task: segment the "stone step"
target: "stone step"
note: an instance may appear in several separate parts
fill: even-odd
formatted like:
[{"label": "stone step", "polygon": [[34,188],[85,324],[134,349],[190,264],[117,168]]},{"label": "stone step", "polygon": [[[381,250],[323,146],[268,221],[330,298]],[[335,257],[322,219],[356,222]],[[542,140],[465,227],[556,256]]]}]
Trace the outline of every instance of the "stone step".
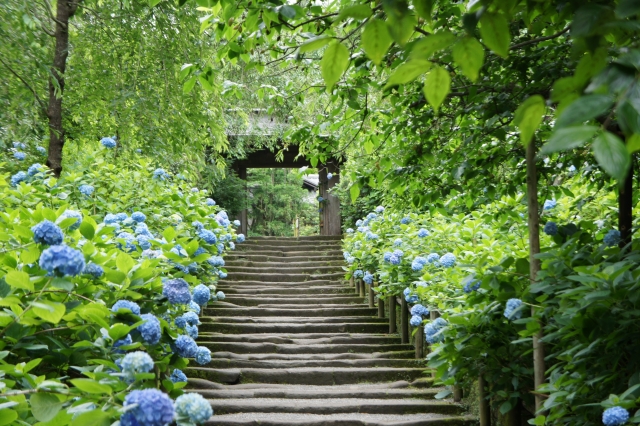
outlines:
[{"label": "stone step", "polygon": [[204,332],[210,332],[230,334],[277,333],[383,333],[388,330],[388,324],[378,323],[286,323],[227,323],[203,322],[199,327],[199,331]]},{"label": "stone step", "polygon": [[214,342],[242,342],[257,343],[266,342],[280,344],[400,344],[400,337],[397,335],[383,334],[368,334],[360,333],[356,334],[344,333],[330,333],[288,334],[246,334],[238,335],[218,333],[200,332],[199,339]]},{"label": "stone step", "polygon": [[328,360],[351,359],[405,359],[413,357],[414,353],[413,349],[409,350],[405,350],[385,352],[355,353],[356,352],[336,353],[292,353],[288,354],[278,353],[253,353],[249,352],[245,353],[227,352],[212,352],[212,358],[222,358],[261,361],[268,360]]},{"label": "stone step", "polygon": [[225,268],[228,273],[260,273],[258,274],[269,273],[296,274],[310,274],[314,275],[332,273],[340,273],[344,276],[345,272],[341,266],[302,266],[304,267],[296,266],[294,267],[286,266],[257,267],[225,265]]},{"label": "stone step", "polygon": [[408,351],[413,350],[413,346],[406,344],[389,344],[385,345],[377,344],[311,344],[307,345],[289,344],[281,344],[266,342],[255,343],[241,342],[212,342],[202,339],[198,339],[198,344],[207,347],[213,352],[230,352],[238,354],[274,353],[281,354],[330,354],[353,353],[370,353],[387,352]]},{"label": "stone step", "polygon": [[231,252],[226,254],[225,261],[240,261],[238,260],[254,262],[271,262],[284,264],[285,263],[314,262],[322,262],[326,261],[333,262],[340,261],[344,262],[343,256],[341,253],[333,255],[313,255],[312,253],[293,256],[289,256],[273,255],[269,253],[265,254],[260,254],[244,252]]},{"label": "stone step", "polygon": [[[209,399],[229,399],[262,398],[318,399],[323,398],[361,398],[394,399],[399,398],[434,399],[435,395],[445,389],[437,388],[417,389],[408,387],[396,388],[360,384],[356,385],[330,386],[308,386],[276,385],[260,384],[258,388],[242,388],[248,385],[218,385],[219,389],[201,389],[196,386],[192,386],[190,381],[188,390],[196,392]],[[407,384],[409,382],[401,382]]]},{"label": "stone step", "polygon": [[296,287],[290,286],[284,287],[277,287],[272,284],[253,287],[245,286],[240,286],[222,280],[216,289],[222,291],[228,295],[234,294],[241,295],[255,295],[259,294],[284,296],[303,294],[347,294],[352,295],[356,293],[354,287],[346,287],[342,284],[337,285],[317,286],[304,286]]},{"label": "stone step", "polygon": [[290,237],[270,236],[252,236],[247,238],[246,242],[252,242],[269,241],[267,242],[276,241],[292,242],[301,241],[309,241],[313,242],[322,241],[342,241],[342,235],[333,235],[329,236],[325,235],[313,235],[311,236]]},{"label": "stone step", "polygon": [[421,360],[387,359],[350,359],[328,360],[274,360],[266,361],[242,360],[223,358],[216,358],[204,366],[216,369],[239,368],[250,368],[283,369],[291,368],[312,367],[370,368],[375,367],[412,368],[420,368],[425,366],[425,362]]},{"label": "stone step", "polygon": [[331,261],[327,261],[323,258],[315,261],[285,262],[270,261],[262,262],[249,260],[240,258],[236,258],[233,260],[228,260],[225,257],[225,263],[227,267],[232,266],[259,267],[271,267],[278,266],[297,267],[320,266],[345,266],[345,262],[342,258],[338,260]]},{"label": "stone step", "polygon": [[240,257],[244,255],[260,255],[278,258],[278,257],[282,258],[291,257],[299,258],[303,257],[308,259],[312,256],[315,256],[319,258],[336,257],[343,258],[343,251],[336,249],[328,250],[298,250],[298,247],[293,247],[294,250],[285,250],[281,247],[274,247],[268,248],[264,246],[246,250],[236,250],[235,252],[237,257]]},{"label": "stone step", "polygon": [[252,399],[239,399],[213,400],[209,401],[215,413],[226,414],[243,412],[262,413],[298,413],[327,415],[331,414],[352,413],[383,414],[414,414],[427,412],[431,413],[456,415],[462,412],[461,406],[444,401],[433,400],[399,399],[394,400],[382,399],[333,398],[323,399],[301,399],[269,398],[254,398]]},{"label": "stone step", "polygon": [[[361,317],[342,317],[338,316],[334,317],[251,317],[221,317],[223,316],[211,317],[204,316],[199,318],[201,322],[236,323],[256,323],[260,324],[283,323],[378,323],[387,324],[389,320],[384,318]],[[260,338],[265,338],[265,334],[259,334]],[[312,335],[317,336],[317,334]]]},{"label": "stone step", "polygon": [[311,254],[326,254],[329,252],[334,252],[338,251],[341,255],[343,253],[339,244],[332,244],[328,245],[324,244],[309,244],[305,245],[299,244],[291,244],[271,245],[263,244],[257,245],[251,244],[247,245],[241,244],[235,249],[239,252],[247,252],[251,253],[264,251],[273,253],[274,252],[281,252],[285,253],[294,252],[298,253],[303,252]]},{"label": "stone step", "polygon": [[323,296],[312,295],[304,296],[300,295],[285,297],[268,297],[264,295],[249,297],[233,294],[229,294],[224,301],[242,306],[249,306],[278,305],[282,304],[289,305],[306,305],[313,304],[314,300],[323,304],[363,304],[363,298],[359,296],[345,294],[341,295],[321,295]]},{"label": "stone step", "polygon": [[335,273],[321,273],[317,274],[299,273],[295,273],[287,274],[283,273],[237,272],[228,275],[227,281],[250,281],[273,282],[301,282],[319,280],[337,280],[344,279],[345,274],[343,272]]},{"label": "stone step", "polygon": [[282,317],[286,316],[295,317],[318,317],[341,316],[365,316],[374,317],[377,313],[377,309],[360,306],[359,305],[349,306],[342,305],[338,307],[315,307],[303,309],[286,308],[280,307],[275,308],[241,307],[205,308],[203,314],[207,316],[234,317],[242,316],[243,317]]},{"label": "stone step", "polygon": [[219,383],[233,384],[246,383],[302,384],[325,385],[333,385],[350,384],[366,382],[384,382],[401,380],[412,381],[424,376],[424,368],[391,368],[387,367],[371,368],[314,367],[306,368],[269,369],[257,368],[219,369],[201,367],[187,367],[189,377],[201,378]]},{"label": "stone step", "polygon": [[404,415],[351,413],[322,415],[316,414],[286,413],[259,413],[244,412],[235,414],[215,415],[202,425],[209,426],[469,426],[477,424],[477,420],[470,416],[453,416],[427,413]]},{"label": "stone step", "polygon": [[230,287],[237,288],[252,286],[258,288],[264,287],[287,288],[309,287],[322,286],[327,286],[334,287],[339,286],[346,288],[345,283],[340,280],[318,279],[303,281],[281,282],[264,282],[257,280],[245,280],[235,279],[233,280],[226,279],[219,281],[220,288]]}]

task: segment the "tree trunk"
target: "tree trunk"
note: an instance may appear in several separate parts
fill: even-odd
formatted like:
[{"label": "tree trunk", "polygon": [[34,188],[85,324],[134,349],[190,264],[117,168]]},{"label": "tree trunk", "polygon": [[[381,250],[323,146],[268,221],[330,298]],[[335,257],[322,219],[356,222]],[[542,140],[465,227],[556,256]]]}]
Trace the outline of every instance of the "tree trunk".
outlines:
[{"label": "tree trunk", "polygon": [[[540,229],[539,217],[537,169],[536,166],[536,149],[535,142],[533,139],[528,146],[526,152],[527,182],[528,216],[529,239],[530,251],[530,277],[531,283],[534,283],[540,268],[540,261],[535,256],[540,253],[540,242],[539,233]],[[537,390],[544,382],[545,369],[544,356],[544,349],[543,345],[540,341],[543,336],[541,329],[533,337],[534,385]],[[542,408],[544,400],[540,396],[536,394],[535,399],[535,404],[536,412],[539,412]],[[535,308],[531,307],[531,312],[533,316],[535,313]]]},{"label": "tree trunk", "polygon": [[621,236],[620,247],[622,248],[631,242],[633,217],[633,174],[634,165],[632,159],[630,168],[627,176],[625,180],[621,185],[619,189],[618,205],[619,209],[618,218],[618,228]]},{"label": "tree trunk", "polygon": [[49,79],[49,100],[47,114],[49,122],[50,138],[48,151],[47,166],[51,168],[55,176],[59,177],[62,170],[62,154],[65,141],[65,134],[63,126],[63,116],[62,105],[65,82],[64,77],[69,49],[69,20],[75,13],[79,3],[82,0],[59,0],[57,3],[56,13],[55,34],[55,48],[53,62]]}]

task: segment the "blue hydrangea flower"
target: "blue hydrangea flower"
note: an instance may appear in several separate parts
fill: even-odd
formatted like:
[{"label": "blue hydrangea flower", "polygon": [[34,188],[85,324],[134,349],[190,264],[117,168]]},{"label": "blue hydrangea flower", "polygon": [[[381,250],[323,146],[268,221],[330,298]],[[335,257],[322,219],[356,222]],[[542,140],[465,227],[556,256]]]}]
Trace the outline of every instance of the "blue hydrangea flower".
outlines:
[{"label": "blue hydrangea flower", "polygon": [[557,234],[558,232],[558,227],[556,223],[552,221],[548,221],[545,225],[543,229],[543,232],[548,235],[553,236]]},{"label": "blue hydrangea flower", "polygon": [[154,367],[153,359],[145,352],[141,351],[134,351],[125,355],[121,362],[122,371],[125,373],[126,378],[133,381],[135,374],[142,373],[149,373]]},{"label": "blue hydrangea flower", "polygon": [[364,272],[362,270],[358,269],[359,270],[354,271],[353,276],[355,278],[362,278],[364,276]]},{"label": "blue hydrangea flower", "polygon": [[[117,349],[123,346],[131,345],[133,342],[132,338],[130,334],[128,334],[125,338],[118,340],[113,343],[113,349],[114,349],[116,353],[125,353],[123,352],[125,351]],[[122,366],[122,364],[119,365]]]},{"label": "blue hydrangea flower", "polygon": [[548,210],[552,209],[556,207],[557,203],[555,199],[551,199],[553,200],[545,200],[543,207],[544,210]]},{"label": "blue hydrangea flower", "polygon": [[423,238],[428,236],[429,234],[429,233],[426,229],[422,228],[418,230],[417,235],[418,237]]},{"label": "blue hydrangea flower", "polygon": [[333,174],[331,173],[327,173],[327,180],[331,180],[333,176]]},{"label": "blue hydrangea flower", "polygon": [[363,225],[363,221],[360,219],[356,221],[356,227],[359,227]]},{"label": "blue hydrangea flower", "polygon": [[90,262],[85,266],[84,273],[92,276],[95,278],[99,278],[103,276],[104,275],[104,271],[102,267],[92,262]]},{"label": "blue hydrangea flower", "polygon": [[192,222],[192,226],[198,231],[204,229],[204,224],[197,220]]},{"label": "blue hydrangea flower", "polygon": [[157,168],[153,173],[153,179],[162,180],[166,180],[170,177],[169,176],[165,170],[161,168]]},{"label": "blue hydrangea flower", "polygon": [[191,338],[196,339],[198,338],[198,327],[194,325],[189,325],[187,324],[185,328],[187,333]]},{"label": "blue hydrangea flower", "polygon": [[215,206],[216,204],[216,202],[211,198],[207,198],[205,201],[206,205],[209,206]]},{"label": "blue hydrangea flower", "polygon": [[427,256],[427,262],[431,264],[435,263],[437,264],[440,258],[440,256],[436,253],[432,253]]},{"label": "blue hydrangea flower", "polygon": [[393,255],[397,256],[398,257],[402,257],[404,254],[402,250],[397,249],[393,251]]},{"label": "blue hydrangea flower", "polygon": [[166,280],[163,284],[163,295],[168,299],[170,303],[175,304],[187,304],[191,301],[191,297],[189,285],[184,279],[180,278],[170,280]]},{"label": "blue hydrangea flower", "polygon": [[94,191],[94,187],[92,185],[84,184],[79,187],[79,192],[88,197],[91,196]]},{"label": "blue hydrangea flower", "polygon": [[629,419],[629,412],[625,409],[621,407],[614,407],[604,410],[602,417],[602,421],[605,426],[620,426],[625,424]]},{"label": "blue hydrangea flower", "polygon": [[375,208],[375,212],[381,214],[379,213],[383,213],[385,209],[383,206],[378,206]]},{"label": "blue hydrangea flower", "polygon": [[366,284],[370,285],[372,284],[374,280],[374,276],[370,273],[367,271],[364,275],[363,280]]},{"label": "blue hydrangea flower", "polygon": [[190,191],[193,193],[195,193],[199,192],[199,189],[196,187],[193,188],[192,187]]},{"label": "blue hydrangea flower", "polygon": [[34,163],[28,168],[27,172],[28,176],[34,176],[38,174],[41,170],[43,167],[42,165],[38,163]]},{"label": "blue hydrangea flower", "polygon": [[449,268],[455,266],[456,260],[455,256],[451,253],[447,253],[439,259],[439,263],[443,266],[447,268]]},{"label": "blue hydrangea flower", "polygon": [[223,253],[225,248],[223,243],[218,243],[216,246],[219,255]]},{"label": "blue hydrangea flower", "polygon": [[187,382],[187,376],[179,369],[174,369],[170,377],[170,380],[174,383],[183,382]]},{"label": "blue hydrangea flower", "polygon": [[[185,324],[194,325],[199,325],[200,323],[198,316],[195,312],[189,311],[185,313],[180,317],[185,321]],[[176,322],[177,324],[177,319]]]},{"label": "blue hydrangea flower", "polygon": [[191,311],[195,312],[196,314],[200,314],[201,310],[200,306],[196,303],[192,301],[189,304],[188,309]]},{"label": "blue hydrangea flower", "polygon": [[110,213],[108,213],[105,217],[103,221],[105,224],[109,225],[117,223],[118,221],[117,215]]},{"label": "blue hydrangea flower", "polygon": [[423,320],[421,316],[417,315],[413,315],[410,320],[410,325],[414,327],[417,327],[421,325]]},{"label": "blue hydrangea flower", "polygon": [[415,303],[419,301],[419,297],[416,295],[412,294],[412,293],[411,289],[407,287],[403,292],[404,297],[405,295],[405,300],[409,303]]},{"label": "blue hydrangea flower", "polygon": [[468,294],[479,289],[481,285],[481,281],[477,280],[467,280],[463,287],[463,291]]},{"label": "blue hydrangea flower", "polygon": [[122,212],[115,214],[117,221],[121,222],[125,221],[128,217],[128,216],[126,213]]},{"label": "blue hydrangea flower", "polygon": [[58,245],[62,243],[64,238],[62,230],[54,223],[48,220],[44,220],[31,228],[31,229],[34,234],[34,242],[41,244],[54,245]]},{"label": "blue hydrangea flower", "polygon": [[510,320],[515,319],[520,319],[522,316],[522,311],[521,307],[523,306],[521,299],[513,298],[508,300],[506,304],[506,308],[504,314],[505,317]]},{"label": "blue hydrangea flower", "polygon": [[149,344],[156,344],[159,342],[161,335],[161,328],[160,321],[152,314],[148,313],[140,315],[140,316],[145,322],[139,326],[137,328],[141,335],[144,341]]},{"label": "blue hydrangea flower", "polygon": [[117,246],[119,249],[131,252],[136,250],[136,246],[134,245],[135,237],[135,236],[128,232],[122,232],[118,234],[116,238],[124,240],[125,243],[123,247],[123,243],[117,242]]},{"label": "blue hydrangea flower", "polygon": [[576,171],[576,167],[574,165],[570,165],[567,169],[569,173],[574,173]]},{"label": "blue hydrangea flower", "polygon": [[393,265],[399,265],[401,262],[401,257],[400,257],[395,254],[391,254],[390,258],[389,259],[389,263],[391,263]]},{"label": "blue hydrangea flower", "polygon": [[139,148],[135,150],[136,153],[141,154],[142,153],[142,149],[139,149]]},{"label": "blue hydrangea flower", "polygon": [[44,147],[40,146],[37,146],[36,149],[39,153],[44,155],[45,153],[46,155],[47,151]]},{"label": "blue hydrangea flower", "polygon": [[116,146],[116,142],[113,138],[109,137],[105,137],[101,139],[100,143],[105,147],[109,149],[115,148]]},{"label": "blue hydrangea flower", "polygon": [[75,218],[76,220],[68,229],[72,231],[77,229],[80,227],[83,218],[82,213],[79,212],[74,210],[66,210],[59,216],[56,222],[59,223],[67,219],[71,218]]},{"label": "blue hydrangea flower", "polygon": [[416,304],[411,308],[410,313],[414,316],[426,316],[430,313],[429,309],[420,304]]},{"label": "blue hydrangea flower", "polygon": [[138,315],[140,315],[140,308],[138,304],[134,302],[127,300],[119,300],[112,306],[111,311],[115,313],[116,313],[121,309],[126,309],[130,310],[133,314]]},{"label": "blue hydrangea flower", "polygon": [[14,153],[14,158],[19,161],[21,161],[25,160],[26,156],[26,154],[18,151]]},{"label": "blue hydrangea flower", "polygon": [[219,291],[216,294],[216,298],[220,301],[224,300],[226,297],[224,293],[225,292]]},{"label": "blue hydrangea flower", "polygon": [[76,276],[82,273],[85,267],[85,261],[82,252],[71,248],[65,245],[53,245],[43,251],[40,257],[39,264],[41,268],[47,271],[50,275],[57,276]]},{"label": "blue hydrangea flower", "polygon": [[370,241],[373,240],[378,239],[379,237],[378,235],[374,233],[369,231],[370,232],[367,232],[365,236],[366,240]]},{"label": "blue hydrangea flower", "polygon": [[26,149],[26,144],[23,143],[18,141],[14,141],[12,144],[15,149]]},{"label": "blue hydrangea flower", "polygon": [[147,249],[149,250],[144,250],[141,254],[143,257],[151,259],[155,259],[158,258],[163,255],[163,254],[162,250],[155,250]]},{"label": "blue hydrangea flower", "polygon": [[347,228],[346,231],[347,234],[353,234],[354,232],[355,231],[351,228]]},{"label": "blue hydrangea flower", "polygon": [[227,278],[228,274],[226,272],[220,271],[219,270],[218,275],[220,279],[224,279]]},{"label": "blue hydrangea flower", "polygon": [[397,247],[402,245],[403,243],[402,239],[400,238],[398,238],[394,240],[393,245]]},{"label": "blue hydrangea flower", "polygon": [[198,347],[194,339],[187,335],[181,335],[176,339],[175,344],[178,354],[182,357],[189,358],[195,357]]},{"label": "blue hydrangea flower", "polygon": [[216,267],[223,267],[225,264],[224,260],[222,257],[218,256],[213,256],[208,259],[207,260],[207,261],[211,266]]},{"label": "blue hydrangea flower", "polygon": [[318,202],[323,202],[324,200],[325,199],[321,196],[318,196],[317,198]]},{"label": "blue hydrangea flower", "polygon": [[238,234],[236,237],[236,242],[239,243],[243,243],[245,240],[245,235],[243,234]]},{"label": "blue hydrangea flower", "polygon": [[614,229],[608,231],[603,240],[606,246],[615,246],[619,244],[621,240],[621,235],[619,231]]},{"label": "blue hydrangea flower", "polygon": [[187,257],[188,255],[188,253],[183,249],[181,245],[177,244],[169,251],[181,257]]},{"label": "blue hydrangea flower", "polygon": [[177,398],[175,402],[175,410],[178,418],[188,419],[192,422],[198,424],[203,423],[209,419],[213,415],[213,411],[209,402],[201,395],[197,393],[185,393]]},{"label": "blue hydrangea flower", "polygon": [[444,335],[442,331],[447,325],[447,321],[440,317],[429,323],[424,327],[424,331],[426,340],[429,344],[433,344],[444,341]]},{"label": "blue hydrangea flower", "polygon": [[409,217],[403,217],[400,222],[402,224],[409,224],[411,222],[411,218]]},{"label": "blue hydrangea flower", "polygon": [[241,224],[239,220],[234,220],[233,223],[234,226],[239,227]]},{"label": "blue hydrangea flower", "polygon": [[140,223],[145,221],[146,219],[146,215],[141,212],[135,212],[131,214],[131,219],[136,222]]},{"label": "blue hydrangea flower", "polygon": [[383,255],[383,259],[385,262],[389,262],[393,253],[389,252],[385,252]]},{"label": "blue hydrangea flower", "polygon": [[151,244],[148,237],[144,235],[138,235],[136,239],[137,242],[141,249],[146,250],[150,249],[152,245]]},{"label": "blue hydrangea flower", "polygon": [[153,238],[153,234],[150,231],[147,224],[143,222],[137,224],[135,229],[134,231],[136,235],[143,235],[149,238]]},{"label": "blue hydrangea flower", "polygon": [[204,306],[209,301],[210,295],[210,290],[206,285],[200,284],[195,287],[193,291],[192,300],[200,306]]},{"label": "blue hydrangea flower", "polygon": [[355,257],[351,256],[348,256],[346,260],[348,264],[353,264],[355,261],[356,260]]},{"label": "blue hydrangea flower", "polygon": [[174,407],[171,399],[164,393],[157,389],[144,389],[142,390],[133,390],[125,397],[124,404],[125,409],[131,406],[135,406],[135,408],[128,409],[120,418],[120,426],[165,426],[173,422],[175,414]]},{"label": "blue hydrangea flower", "polygon": [[199,237],[207,243],[210,244],[216,244],[217,242],[217,238],[215,234],[211,231],[206,229],[202,229],[202,230],[198,232],[198,237]]},{"label": "blue hydrangea flower", "polygon": [[196,351],[195,358],[195,360],[198,364],[203,365],[208,364],[211,360],[211,351],[207,348],[203,346],[199,346]]},{"label": "blue hydrangea flower", "polygon": [[15,174],[11,176],[11,186],[15,187],[21,182],[25,181],[27,179],[27,175],[24,171],[20,171]]},{"label": "blue hydrangea flower", "polygon": [[411,266],[413,271],[421,271],[424,267],[428,261],[427,260],[427,259],[421,256],[417,256],[412,262]]}]

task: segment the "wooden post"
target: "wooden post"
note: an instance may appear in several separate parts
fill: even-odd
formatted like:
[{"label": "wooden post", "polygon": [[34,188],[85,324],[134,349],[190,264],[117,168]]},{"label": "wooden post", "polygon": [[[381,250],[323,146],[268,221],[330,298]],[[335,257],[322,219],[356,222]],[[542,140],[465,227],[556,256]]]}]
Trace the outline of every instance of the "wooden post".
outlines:
[{"label": "wooden post", "polygon": [[486,383],[484,378],[481,373],[478,380],[479,406],[479,416],[480,426],[491,426],[491,419],[489,402],[486,398],[486,390],[485,392]]},{"label": "wooden post", "polygon": [[[326,164],[319,165],[319,195],[325,200],[322,204],[320,215],[320,222],[321,224],[320,235],[342,235],[341,225],[340,200],[338,196],[329,193],[330,189],[339,184],[340,180],[339,167],[331,161]],[[332,174],[330,181],[327,177],[328,172]]]},{"label": "wooden post", "polygon": [[357,279],[355,281],[355,293],[358,294],[360,293],[359,287],[360,285],[360,281],[361,280]]},{"label": "wooden post", "polygon": [[[240,226],[238,231],[248,237],[248,212],[246,206],[245,206],[240,212],[238,216],[238,220],[240,221]],[[246,197],[247,191],[247,167],[237,167],[237,173],[238,177],[244,181],[244,191]]]},{"label": "wooden post", "polygon": [[401,297],[401,302],[400,306],[401,314],[401,344],[409,344],[409,333],[408,312],[408,308],[406,300],[404,297]]},{"label": "wooden post", "polygon": [[396,333],[397,329],[396,324],[396,306],[397,304],[395,295],[390,295],[388,298],[389,304],[388,302],[389,308],[389,333]]},{"label": "wooden post", "polygon": [[370,309],[375,307],[375,295],[373,289],[371,285],[368,285],[368,299]]},{"label": "wooden post", "polygon": [[414,335],[415,351],[415,359],[423,359],[424,356],[423,351],[425,341],[424,338],[424,333],[423,326],[421,325],[417,327],[417,331]]},{"label": "wooden post", "polygon": [[384,299],[382,299],[381,300],[380,295],[378,295],[378,318],[384,318],[385,314],[385,306],[384,308],[385,303]]},{"label": "wooden post", "polygon": [[364,298],[365,296],[365,284],[363,280],[362,279],[358,279],[359,285],[359,295]]},{"label": "wooden post", "polygon": [[461,387],[457,385],[454,385],[453,388],[453,398],[454,402],[458,403],[461,402],[461,401],[463,397],[463,391]]},{"label": "wooden post", "polygon": [[356,286],[355,285],[355,278],[352,276],[349,281],[349,285],[352,287]]}]

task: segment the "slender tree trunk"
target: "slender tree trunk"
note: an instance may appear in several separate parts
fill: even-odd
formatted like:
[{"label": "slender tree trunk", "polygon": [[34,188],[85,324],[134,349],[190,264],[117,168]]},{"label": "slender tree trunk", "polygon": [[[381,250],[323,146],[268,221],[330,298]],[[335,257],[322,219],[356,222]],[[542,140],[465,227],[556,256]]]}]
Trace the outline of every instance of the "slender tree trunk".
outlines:
[{"label": "slender tree trunk", "polygon": [[75,13],[79,3],[81,0],[58,0],[56,11],[55,36],[55,48],[53,62],[49,79],[49,100],[47,114],[49,122],[50,138],[48,152],[47,164],[53,171],[55,176],[58,178],[62,170],[62,154],[65,141],[65,132],[63,126],[63,116],[62,105],[65,82],[64,76],[66,68],[66,62],[69,51],[69,20]]},{"label": "slender tree trunk", "polygon": [[618,226],[621,237],[620,246],[621,248],[631,242],[632,233],[633,211],[633,172],[634,168],[633,159],[632,159],[630,168],[627,177],[620,187],[619,190],[618,205],[619,209],[618,218]]},{"label": "slender tree trunk", "polygon": [[[535,282],[537,274],[540,269],[540,261],[535,256],[540,253],[540,238],[539,234],[540,228],[538,208],[538,184],[536,162],[536,152],[535,139],[528,146],[526,152],[527,182],[528,216],[529,239],[530,251],[530,277],[531,283]],[[534,384],[536,390],[544,383],[545,377],[544,348],[541,341],[542,335],[541,329],[533,337]],[[544,400],[536,393],[535,400],[536,413],[542,409]],[[535,315],[535,308],[532,307],[532,315]]]}]

